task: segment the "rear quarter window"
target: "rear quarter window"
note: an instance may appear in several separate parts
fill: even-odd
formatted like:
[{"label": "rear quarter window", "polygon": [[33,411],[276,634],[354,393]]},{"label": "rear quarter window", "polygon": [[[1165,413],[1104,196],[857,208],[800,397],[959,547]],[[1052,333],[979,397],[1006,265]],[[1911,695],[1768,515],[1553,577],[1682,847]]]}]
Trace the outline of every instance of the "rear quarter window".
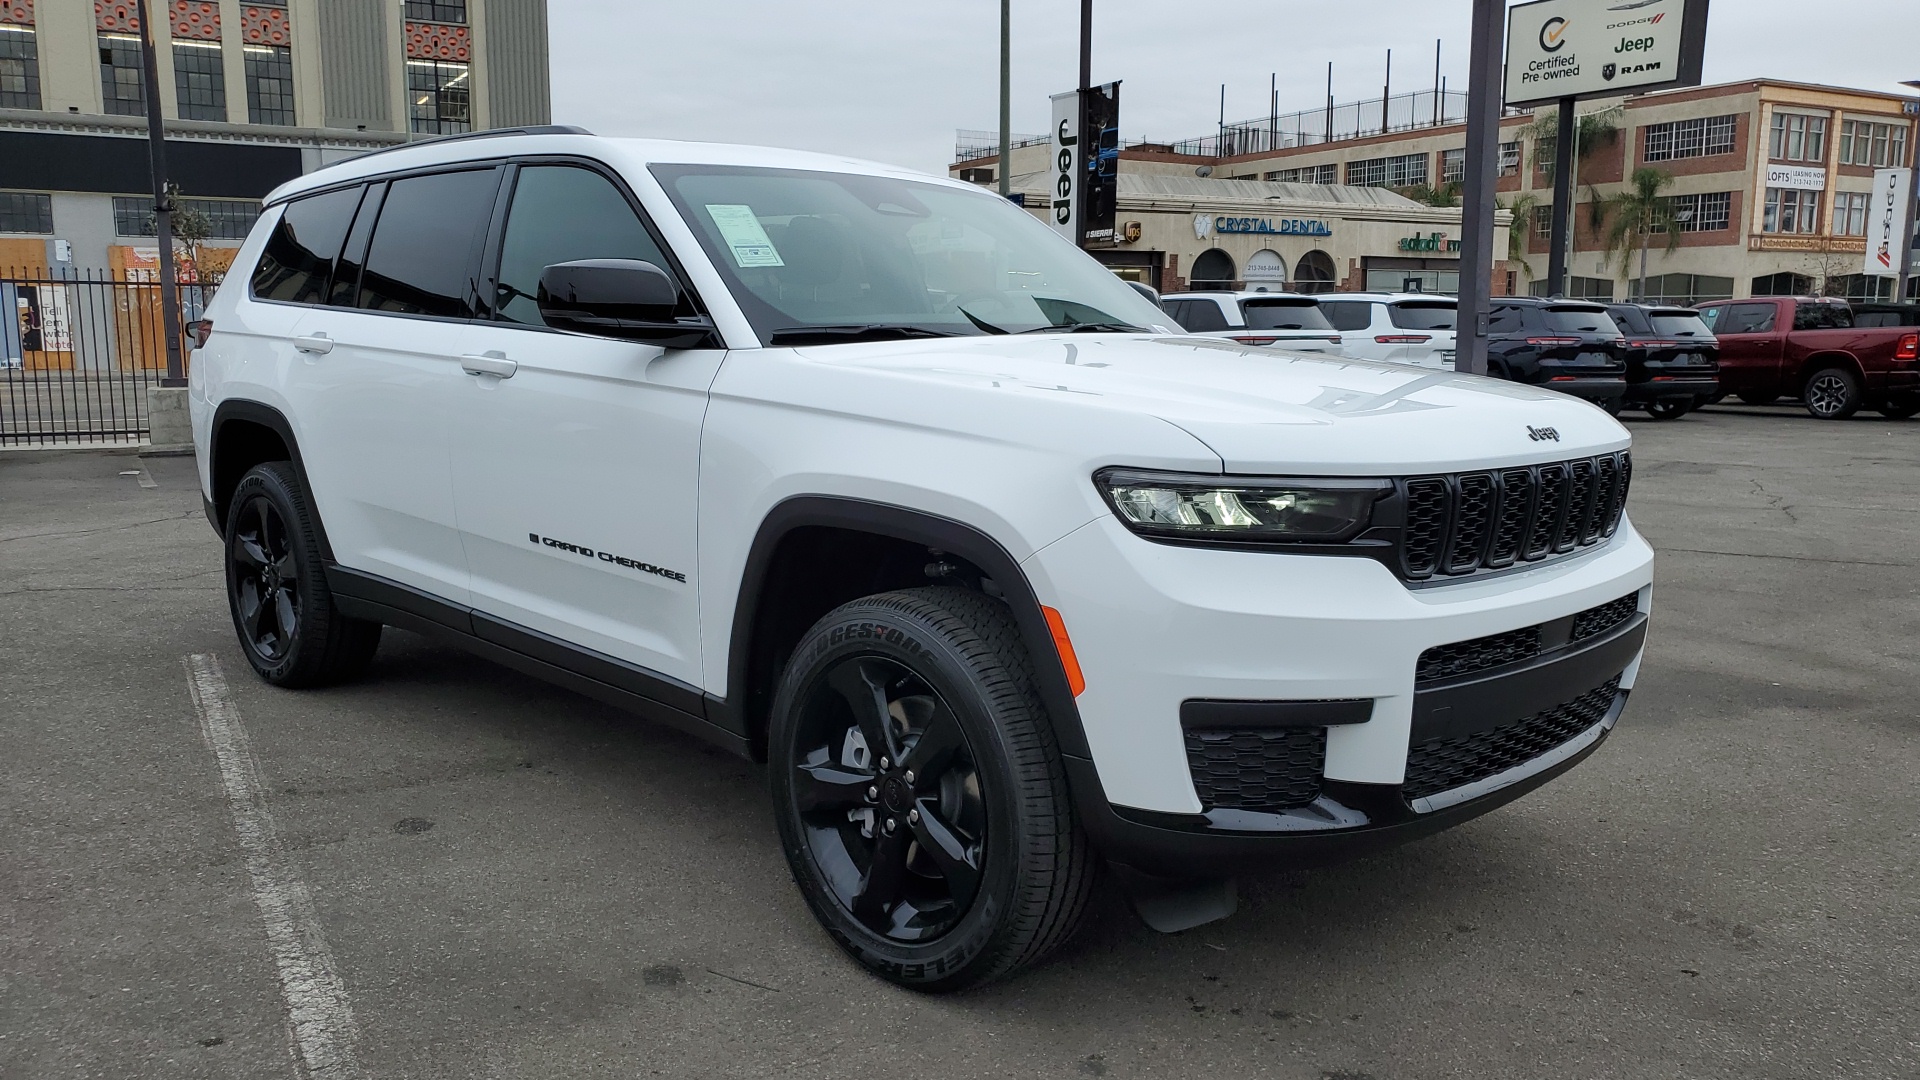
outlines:
[{"label": "rear quarter window", "polygon": [[1549,329],[1561,333],[1594,334],[1612,336],[1619,336],[1619,328],[1604,310],[1591,310],[1575,308],[1547,308],[1542,314]]},{"label": "rear quarter window", "polygon": [[288,202],[275,226],[251,278],[252,295],[257,299],[307,304],[324,304],[334,263],[340,253],[363,189],[352,187]]},{"label": "rear quarter window", "polygon": [[1266,300],[1252,299],[1241,302],[1246,325],[1249,329],[1272,330],[1332,330],[1333,326],[1317,304],[1310,300]]},{"label": "rear quarter window", "polygon": [[1230,328],[1226,318],[1217,303],[1210,299],[1176,301],[1169,303],[1169,314],[1186,329],[1192,332],[1204,332],[1223,331]]},{"label": "rear quarter window", "polygon": [[1319,302],[1319,307],[1334,328],[1343,331],[1362,331],[1370,328],[1372,319],[1371,301],[1330,301],[1324,300]]}]

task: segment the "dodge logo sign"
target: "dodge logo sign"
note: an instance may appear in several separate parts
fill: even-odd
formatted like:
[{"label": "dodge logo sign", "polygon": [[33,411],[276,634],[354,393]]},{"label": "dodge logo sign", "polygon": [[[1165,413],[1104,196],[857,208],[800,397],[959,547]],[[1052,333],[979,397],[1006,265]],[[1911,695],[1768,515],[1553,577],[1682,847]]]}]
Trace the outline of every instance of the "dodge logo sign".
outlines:
[{"label": "dodge logo sign", "polygon": [[1534,427],[1529,425],[1527,429],[1529,439],[1536,442],[1547,441],[1560,442],[1560,435],[1554,427]]}]

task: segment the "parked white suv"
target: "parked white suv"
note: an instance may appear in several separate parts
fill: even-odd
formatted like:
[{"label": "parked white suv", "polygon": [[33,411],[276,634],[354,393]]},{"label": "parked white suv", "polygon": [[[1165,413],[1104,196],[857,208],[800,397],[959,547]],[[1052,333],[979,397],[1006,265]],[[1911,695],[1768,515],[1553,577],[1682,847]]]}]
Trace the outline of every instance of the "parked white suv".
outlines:
[{"label": "parked white suv", "polygon": [[1640,664],[1652,554],[1625,519],[1629,435],[1602,412],[1548,391],[1390,365],[1286,355],[1178,332],[1152,304],[1015,206],[964,183],[825,155],[539,131],[456,137],[375,153],[304,176],[274,191],[215,301],[191,370],[192,416],[208,516],[223,538],[231,609],[244,656],[269,683],[310,687],[365,673],[385,624],[430,634],[767,762],[780,836],[806,902],[844,950],[884,977],[925,990],[970,986],[1031,964],[1069,936],[1103,857],[1151,924],[1177,930],[1231,910],[1226,878],[1261,867],[1346,856],[1446,828],[1509,801],[1581,761],[1615,725]]},{"label": "parked white suv", "polygon": [[1183,328],[1198,335],[1221,338],[1245,345],[1268,346],[1294,353],[1339,355],[1342,339],[1317,306],[1313,297],[1290,293],[1247,291],[1243,292],[1194,292],[1165,295],[1160,307]]},{"label": "parked white suv", "polygon": [[1342,353],[1347,356],[1449,370],[1455,367],[1457,302],[1451,297],[1412,293],[1347,293],[1319,295],[1317,302],[1333,327],[1342,332]]}]

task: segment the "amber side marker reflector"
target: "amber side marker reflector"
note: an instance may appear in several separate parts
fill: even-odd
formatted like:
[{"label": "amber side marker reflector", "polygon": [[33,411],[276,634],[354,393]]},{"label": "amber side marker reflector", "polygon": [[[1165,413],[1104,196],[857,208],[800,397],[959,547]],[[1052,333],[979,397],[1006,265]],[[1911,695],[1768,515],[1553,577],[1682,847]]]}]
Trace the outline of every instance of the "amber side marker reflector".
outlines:
[{"label": "amber side marker reflector", "polygon": [[1042,611],[1052,636],[1061,663],[1065,672],[1071,693],[1077,697],[1084,691],[1086,683],[1061,615],[1056,609],[1042,605]]}]

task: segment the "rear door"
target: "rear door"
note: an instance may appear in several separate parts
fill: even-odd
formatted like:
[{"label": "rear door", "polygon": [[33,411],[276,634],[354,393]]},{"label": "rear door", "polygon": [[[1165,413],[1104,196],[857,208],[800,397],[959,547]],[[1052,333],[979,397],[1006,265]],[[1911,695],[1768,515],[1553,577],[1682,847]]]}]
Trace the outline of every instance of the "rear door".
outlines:
[{"label": "rear door", "polygon": [[1777,323],[1781,301],[1763,299],[1723,304],[1704,309],[1702,314],[1718,341],[1720,352],[1720,377],[1723,390],[1734,395],[1765,398],[1782,394],[1780,371],[1785,335]]},{"label": "rear door", "polygon": [[1407,361],[1423,366],[1453,369],[1455,365],[1457,303],[1450,299],[1396,301],[1384,305],[1392,329],[1385,331],[1384,335],[1404,347]]},{"label": "rear door", "polygon": [[1233,337],[1246,337],[1263,344],[1293,352],[1316,354],[1338,353],[1342,338],[1314,300],[1306,297],[1246,297],[1239,301],[1245,330],[1237,330]]},{"label": "rear door", "polygon": [[668,351],[653,345],[549,329],[537,304],[541,271],[550,264],[596,258],[639,259],[676,272],[634,200],[612,174],[587,161],[543,161],[518,164],[508,180],[496,242],[483,275],[494,298],[483,358],[496,372],[462,375],[453,420],[453,483],[471,579],[476,634],[539,656],[542,634],[617,660],[601,677],[698,714],[699,710],[696,502],[700,437],[708,390],[726,353],[718,349]]},{"label": "rear door", "polygon": [[338,495],[323,511],[336,556],[342,564],[460,606],[467,601],[467,568],[457,529],[449,467],[448,422],[453,397],[462,387],[458,355],[476,338],[474,280],[487,217],[494,200],[500,169],[483,166],[412,175],[369,186],[334,274],[327,306],[310,308],[296,331],[296,344],[308,359],[300,371],[303,457],[313,483]]}]

